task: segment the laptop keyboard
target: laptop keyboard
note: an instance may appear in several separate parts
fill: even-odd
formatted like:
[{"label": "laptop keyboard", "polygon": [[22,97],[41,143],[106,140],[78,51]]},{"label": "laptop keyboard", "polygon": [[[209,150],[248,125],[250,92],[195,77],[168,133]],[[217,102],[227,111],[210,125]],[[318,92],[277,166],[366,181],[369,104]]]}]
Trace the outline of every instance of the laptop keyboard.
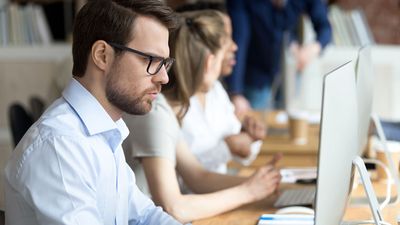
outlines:
[{"label": "laptop keyboard", "polygon": [[315,196],[315,186],[313,187],[300,188],[290,189],[284,190],[280,195],[274,204],[274,208],[279,208],[289,206],[309,206],[313,205]]}]

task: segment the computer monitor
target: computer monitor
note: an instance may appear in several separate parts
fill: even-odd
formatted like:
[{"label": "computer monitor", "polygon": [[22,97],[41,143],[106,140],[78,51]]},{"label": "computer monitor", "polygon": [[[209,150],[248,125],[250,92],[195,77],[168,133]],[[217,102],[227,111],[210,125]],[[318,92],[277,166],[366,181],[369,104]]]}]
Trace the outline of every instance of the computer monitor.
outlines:
[{"label": "computer monitor", "polygon": [[352,162],[357,154],[358,149],[357,104],[354,68],[353,63],[350,61],[324,76],[321,118],[318,169],[317,189],[315,203],[315,225],[336,225],[340,224],[345,211],[349,196],[352,187],[351,181],[354,174],[354,170]]},{"label": "computer monitor", "polygon": [[[367,144],[369,128],[372,114],[373,94],[374,75],[371,57],[371,51],[369,46],[363,46],[359,51],[356,66],[356,83],[357,93],[359,128],[359,155],[362,154]],[[393,160],[389,156],[386,151],[386,155],[389,163],[389,170],[391,174],[395,184],[397,192],[397,195],[394,201],[396,203],[400,202],[400,187],[398,173],[395,168]],[[386,139],[382,131],[380,122],[378,117],[375,115],[373,119],[374,123],[378,130],[378,134],[381,141],[386,145]],[[389,202],[390,198],[390,192],[384,201],[381,206],[385,206]]]},{"label": "computer monitor", "polygon": [[357,99],[356,80],[353,63],[350,61],[331,72],[324,77],[319,148],[318,174],[315,205],[315,225],[336,225],[340,224],[344,215],[352,188],[352,181],[354,176],[355,168],[352,163],[356,159],[356,164],[361,173],[370,200],[370,204],[375,221],[381,220],[376,198],[374,195],[369,178],[366,172],[364,163],[359,160],[358,109]]},{"label": "computer monitor", "polygon": [[358,154],[361,156],[365,149],[367,145],[369,128],[371,119],[373,96],[373,82],[374,78],[373,75],[371,58],[370,47],[364,46],[359,50],[356,64],[355,68],[356,72],[356,89],[357,93],[358,115],[358,123],[359,135],[358,140],[359,146],[359,150]]}]

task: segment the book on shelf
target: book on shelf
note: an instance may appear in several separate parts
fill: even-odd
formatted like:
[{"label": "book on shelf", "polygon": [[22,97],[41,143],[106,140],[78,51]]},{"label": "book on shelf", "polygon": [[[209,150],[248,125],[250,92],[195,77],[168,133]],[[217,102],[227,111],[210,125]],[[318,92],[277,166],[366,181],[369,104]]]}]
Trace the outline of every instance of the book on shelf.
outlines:
[{"label": "book on shelf", "polygon": [[333,4],[330,8],[328,17],[332,27],[333,33],[333,40],[335,45],[342,46],[361,46],[367,44],[371,44],[375,43],[369,26],[365,18],[364,12],[360,9],[350,10],[343,10]]},{"label": "book on shelf", "polygon": [[0,8],[4,7],[7,3],[7,0],[0,0]]},{"label": "book on shelf", "polygon": [[52,43],[52,35],[46,18],[43,10],[41,6],[33,4],[27,4],[23,6],[16,4],[10,3],[10,4],[3,6],[0,11],[0,46],[30,45],[47,45]]},{"label": "book on shelf", "polygon": [[7,27],[8,23],[8,15],[6,10],[2,10],[5,9],[0,7],[0,46],[2,45],[6,45],[6,43],[8,43]]}]

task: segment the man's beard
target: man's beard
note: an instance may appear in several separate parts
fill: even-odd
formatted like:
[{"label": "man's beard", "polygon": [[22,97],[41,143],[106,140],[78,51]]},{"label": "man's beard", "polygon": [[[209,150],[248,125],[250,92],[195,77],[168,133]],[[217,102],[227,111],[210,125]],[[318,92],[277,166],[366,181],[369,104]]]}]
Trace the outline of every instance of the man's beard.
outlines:
[{"label": "man's beard", "polygon": [[[118,87],[117,83],[118,83],[117,78],[115,74],[109,74],[110,78],[107,82],[106,87],[106,96],[109,102],[121,110],[129,114],[136,115],[143,115],[147,113],[151,110],[152,106],[152,102],[150,99],[146,101],[142,100],[145,94],[141,94],[140,96],[133,96],[129,95],[129,88],[125,89]],[[144,93],[147,93],[145,90]]]}]

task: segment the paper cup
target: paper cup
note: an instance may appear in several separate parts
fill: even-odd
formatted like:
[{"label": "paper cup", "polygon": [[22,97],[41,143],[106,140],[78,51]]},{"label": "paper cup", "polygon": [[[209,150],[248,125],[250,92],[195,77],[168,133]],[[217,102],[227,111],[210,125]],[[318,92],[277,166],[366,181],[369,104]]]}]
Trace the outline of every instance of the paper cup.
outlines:
[{"label": "paper cup", "polygon": [[291,111],[288,113],[289,117],[289,131],[291,140],[296,144],[306,144],[308,141],[308,125],[309,127],[308,120],[308,113],[304,111]]}]

